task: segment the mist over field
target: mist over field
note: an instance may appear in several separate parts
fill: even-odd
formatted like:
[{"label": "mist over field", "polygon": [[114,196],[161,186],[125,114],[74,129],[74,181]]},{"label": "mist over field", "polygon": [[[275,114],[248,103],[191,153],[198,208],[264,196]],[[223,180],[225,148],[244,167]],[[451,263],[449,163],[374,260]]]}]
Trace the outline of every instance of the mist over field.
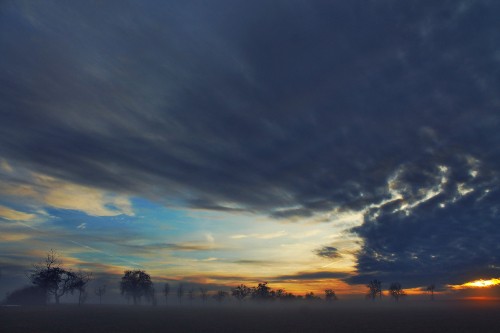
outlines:
[{"label": "mist over field", "polygon": [[206,307],[158,307],[92,306],[80,308],[76,306],[52,307],[0,308],[0,320],[3,330],[7,332],[101,332],[280,332],[470,332],[497,332],[500,328],[500,324],[497,318],[499,303],[464,303],[406,304],[400,307],[390,303],[380,307],[369,303],[360,304],[355,302],[349,304],[326,306],[303,305],[299,306],[227,306],[223,305]]}]

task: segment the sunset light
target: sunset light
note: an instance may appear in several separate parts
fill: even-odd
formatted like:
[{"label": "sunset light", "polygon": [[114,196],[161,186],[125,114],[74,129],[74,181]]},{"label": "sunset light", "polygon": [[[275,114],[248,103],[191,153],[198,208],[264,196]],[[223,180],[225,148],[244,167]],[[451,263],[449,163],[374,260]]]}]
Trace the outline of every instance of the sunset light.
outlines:
[{"label": "sunset light", "polygon": [[500,311],[500,188],[500,0],[431,1],[217,0],[107,0],[0,0],[0,332],[85,332],[105,329],[110,332],[305,332],[500,332]]},{"label": "sunset light", "polygon": [[469,282],[459,285],[451,285],[449,286],[453,289],[458,289],[477,288],[482,288],[495,286],[500,284],[500,279],[498,278],[493,278],[487,280],[481,279]]}]

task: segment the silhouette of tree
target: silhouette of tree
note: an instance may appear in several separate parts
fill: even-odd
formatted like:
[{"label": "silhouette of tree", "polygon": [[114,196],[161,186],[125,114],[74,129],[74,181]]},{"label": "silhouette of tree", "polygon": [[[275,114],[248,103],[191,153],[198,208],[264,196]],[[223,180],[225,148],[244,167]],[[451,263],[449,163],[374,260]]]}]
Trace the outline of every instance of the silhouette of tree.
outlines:
[{"label": "silhouette of tree", "polygon": [[229,295],[227,292],[220,290],[213,296],[218,303],[222,303]]},{"label": "silhouette of tree", "polygon": [[80,286],[82,282],[76,274],[70,271],[63,269],[57,254],[54,250],[50,250],[44,262],[43,263],[34,265],[34,269],[29,278],[32,283],[45,291],[47,295],[53,296],[56,304],[60,304],[60,298],[69,292],[69,293],[73,293],[74,290]]},{"label": "silhouette of tree", "polygon": [[286,294],[286,293],[285,289],[280,288],[275,291],[275,297],[279,299],[285,296]]},{"label": "silhouette of tree", "polygon": [[389,294],[396,300],[394,301],[399,301],[400,298],[407,295],[406,294],[405,292],[402,288],[402,285],[398,282],[392,282],[389,288]]},{"label": "silhouette of tree", "polygon": [[274,297],[275,297],[281,301],[289,301],[295,299],[295,296],[291,293],[286,292],[286,290],[281,288],[274,292]]},{"label": "silhouette of tree", "polygon": [[314,296],[316,295],[312,292],[310,292],[305,294],[305,300],[310,301],[318,300],[321,298],[318,296]]},{"label": "silhouette of tree", "polygon": [[187,295],[188,293],[188,298],[190,305],[192,305],[192,301],[193,301],[195,297],[194,290],[192,287],[190,290],[189,288]]},{"label": "silhouette of tree", "polygon": [[128,270],[130,271],[125,271],[120,283],[120,288],[121,294],[127,296],[132,297],[134,305],[137,305],[138,301],[144,296],[148,301],[152,299],[154,291],[152,282],[149,274],[142,270]]},{"label": "silhouette of tree", "polygon": [[231,292],[232,296],[236,298],[239,302],[243,301],[247,296],[251,294],[252,290],[252,289],[248,287],[243,284],[240,285],[232,289]]},{"label": "silhouette of tree", "polygon": [[102,304],[102,296],[105,294],[106,290],[106,285],[103,285],[96,288],[95,288],[94,292],[99,298],[99,304]]},{"label": "silhouette of tree", "polygon": [[275,293],[275,297],[281,301],[288,301],[292,300],[296,298],[292,293],[286,292],[286,290],[284,289],[277,289]]},{"label": "silhouette of tree", "polygon": [[427,286],[426,290],[430,295],[431,301],[434,301],[434,296],[435,286],[434,284],[430,284],[432,285]]},{"label": "silhouette of tree", "polygon": [[168,302],[168,296],[170,292],[170,287],[169,283],[165,283],[163,289],[163,293],[165,300],[166,305]]},{"label": "silhouette of tree", "polygon": [[328,302],[330,302],[338,300],[338,299],[335,292],[331,289],[327,289],[324,291],[325,295],[325,300]]},{"label": "silhouette of tree", "polygon": [[373,299],[371,300],[375,300],[378,295],[380,299],[382,296],[382,292],[381,281],[374,279],[375,280],[371,280],[367,285],[368,290],[369,289],[367,296],[367,297]]},{"label": "silhouette of tree", "polygon": [[180,284],[179,285],[177,291],[177,295],[179,302],[179,304],[182,304],[182,300],[184,295],[184,288],[182,283]]},{"label": "silhouette of tree", "polygon": [[257,287],[252,288],[251,293],[252,298],[258,300],[265,300],[272,299],[275,294],[272,290],[267,284],[269,283],[267,282],[262,282],[264,283],[259,283]]},{"label": "silhouette of tree", "polygon": [[73,288],[71,292],[76,291],[78,292],[78,304],[81,305],[84,303],[87,298],[88,294],[86,291],[86,288],[88,284],[92,278],[92,274],[86,272],[80,271],[76,273],[75,274],[75,275],[73,283]]},{"label": "silhouette of tree", "polygon": [[207,299],[208,295],[208,289],[203,287],[201,287],[199,288],[201,296],[203,303],[205,303]]}]

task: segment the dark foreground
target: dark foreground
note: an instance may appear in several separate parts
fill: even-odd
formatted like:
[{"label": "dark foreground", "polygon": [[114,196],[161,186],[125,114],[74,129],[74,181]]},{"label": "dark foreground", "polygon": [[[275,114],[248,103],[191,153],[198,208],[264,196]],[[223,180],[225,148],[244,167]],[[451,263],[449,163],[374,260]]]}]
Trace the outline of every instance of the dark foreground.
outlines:
[{"label": "dark foreground", "polygon": [[500,307],[498,303],[486,302],[442,302],[415,304],[373,304],[369,303],[355,304],[343,304],[339,303],[326,307],[307,306],[271,307],[240,306],[181,307],[143,307],[86,305],[81,307],[70,305],[39,307],[0,307],[0,332],[87,332],[218,332],[287,332],[428,332],[500,332]]}]

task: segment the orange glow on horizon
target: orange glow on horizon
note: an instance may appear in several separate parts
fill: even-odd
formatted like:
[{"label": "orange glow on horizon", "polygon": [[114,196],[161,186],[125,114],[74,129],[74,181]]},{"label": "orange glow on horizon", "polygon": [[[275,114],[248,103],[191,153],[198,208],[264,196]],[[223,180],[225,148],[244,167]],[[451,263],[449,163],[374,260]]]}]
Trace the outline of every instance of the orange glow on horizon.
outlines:
[{"label": "orange glow on horizon", "polygon": [[482,296],[469,296],[471,297],[466,297],[462,298],[462,300],[473,301],[496,301],[500,300],[498,297]]},{"label": "orange glow on horizon", "polygon": [[493,278],[487,280],[481,279],[469,282],[459,285],[451,285],[449,286],[453,289],[459,289],[478,288],[484,288],[491,287],[496,285],[500,285],[500,279],[498,278]]}]

